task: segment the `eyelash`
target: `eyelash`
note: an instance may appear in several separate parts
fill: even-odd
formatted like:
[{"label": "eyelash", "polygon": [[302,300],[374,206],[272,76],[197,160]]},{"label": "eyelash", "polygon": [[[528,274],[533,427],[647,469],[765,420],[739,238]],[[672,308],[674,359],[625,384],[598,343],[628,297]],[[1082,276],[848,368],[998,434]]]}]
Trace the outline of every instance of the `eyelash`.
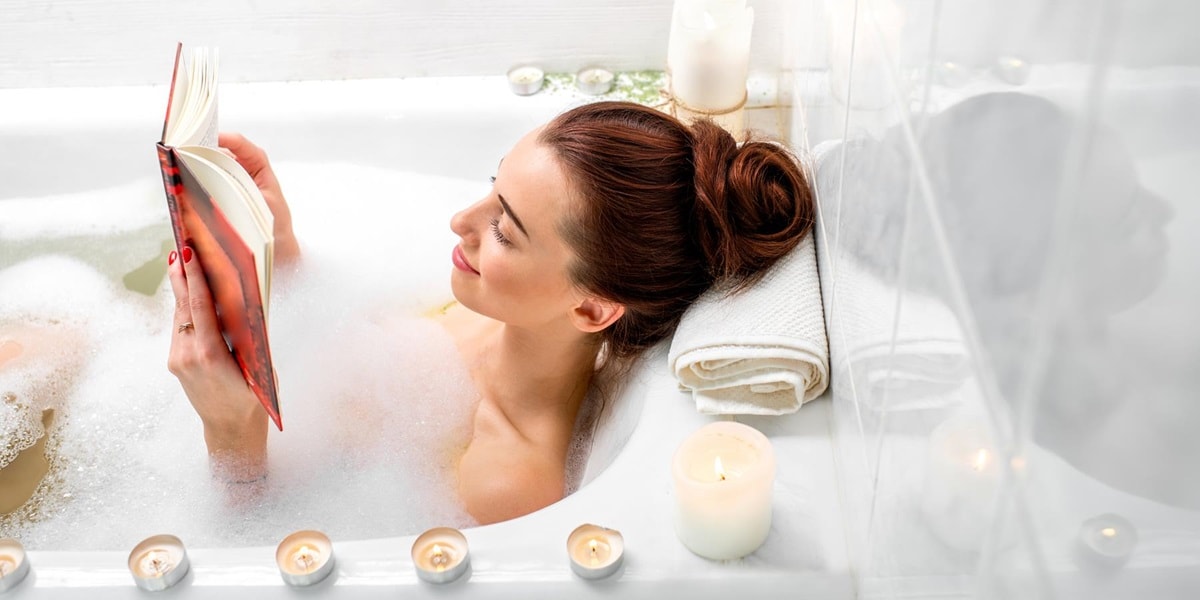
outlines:
[{"label": "eyelash", "polygon": [[491,229],[496,240],[503,246],[511,246],[512,242],[506,237],[503,234],[499,229],[499,219],[491,219],[490,224]]},{"label": "eyelash", "polygon": [[[511,246],[512,242],[499,230],[499,219],[492,219],[490,222],[490,227],[496,240],[503,246]],[[496,176],[490,176],[489,180],[493,185],[496,180]]]}]

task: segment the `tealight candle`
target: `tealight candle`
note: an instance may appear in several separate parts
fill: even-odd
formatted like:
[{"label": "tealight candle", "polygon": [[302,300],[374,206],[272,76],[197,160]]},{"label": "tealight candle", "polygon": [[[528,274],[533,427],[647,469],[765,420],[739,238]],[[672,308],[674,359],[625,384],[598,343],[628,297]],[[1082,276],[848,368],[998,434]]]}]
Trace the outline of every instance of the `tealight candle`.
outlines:
[{"label": "tealight candle", "polygon": [[544,81],[544,72],[540,68],[533,66],[520,66],[512,69],[508,72],[507,76],[510,88],[515,94],[524,96],[534,94],[540,90]]},{"label": "tealight candle", "polygon": [[148,537],[133,548],[128,559],[128,566],[137,587],[149,591],[162,591],[178,583],[189,571],[189,563],[184,545],[178,537],[164,534]]},{"label": "tealight candle", "polygon": [[581,92],[591,95],[601,95],[610,91],[614,81],[614,75],[612,72],[602,68],[585,68],[578,73],[576,77],[576,86]]},{"label": "tealight candle", "polygon": [[430,583],[449,583],[461,577],[470,566],[469,552],[465,536],[456,529],[445,527],[438,527],[426,531],[414,541],[411,554],[418,577]]},{"label": "tealight candle", "polygon": [[[972,416],[955,416],[938,425],[930,435],[921,508],[931,530],[947,545],[961,551],[979,551],[991,522],[991,512],[999,487],[1002,464],[992,443],[985,423]],[[1024,460],[1020,459],[1018,463],[1023,470]]]},{"label": "tealight candle", "polygon": [[333,570],[335,564],[332,545],[329,538],[321,532],[313,530],[302,530],[293,533],[284,538],[277,547],[276,560],[282,579],[288,584],[294,586],[307,586],[315,584],[326,578]]},{"label": "tealight candle", "polygon": [[585,523],[572,531],[567,540],[567,549],[573,572],[586,579],[600,579],[614,574],[620,569],[623,559],[623,537],[619,531]]},{"label": "tealight candle", "polygon": [[675,496],[675,530],[682,543],[695,554],[717,560],[739,558],[756,550],[766,539],[772,519],[771,494],[775,472],[775,458],[769,440],[760,432],[746,425],[730,421],[719,421],[704,426],[682,443],[673,457],[673,473]]},{"label": "tealight candle", "polygon": [[4,593],[18,585],[26,576],[31,568],[23,547],[17,540],[9,538],[0,539],[0,593]]},{"label": "tealight candle", "polygon": [[1000,79],[1012,85],[1022,85],[1028,80],[1030,73],[1030,67],[1028,63],[1020,58],[1011,56],[999,57],[994,66],[995,72]]},{"label": "tealight candle", "polygon": [[1082,524],[1078,533],[1076,547],[1078,556],[1092,566],[1110,570],[1119,568],[1127,562],[1136,546],[1138,537],[1136,529],[1131,522],[1119,515],[1108,513],[1085,520]]}]

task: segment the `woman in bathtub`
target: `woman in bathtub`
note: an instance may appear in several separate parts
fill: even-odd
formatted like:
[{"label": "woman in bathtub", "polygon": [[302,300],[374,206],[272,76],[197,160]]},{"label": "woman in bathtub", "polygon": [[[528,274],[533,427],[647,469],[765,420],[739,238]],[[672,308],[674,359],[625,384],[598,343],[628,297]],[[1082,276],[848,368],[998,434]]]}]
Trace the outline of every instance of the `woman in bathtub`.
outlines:
[{"label": "woman in bathtub", "polygon": [[[466,510],[482,524],[518,517],[558,501],[564,496],[567,454],[577,414],[600,370],[615,370],[672,333],[686,308],[714,283],[750,284],[778,259],[793,249],[810,230],[814,208],[809,187],[794,157],[778,145],[761,142],[736,143],[731,135],[708,120],[688,126],[658,111],[630,103],[601,102],[570,110],[521,138],[499,164],[490,193],[452,218],[450,227],[462,240],[452,251],[451,287],[457,302],[438,317],[454,341],[479,395],[470,442],[458,463],[458,489]],[[265,477],[268,420],[221,338],[200,263],[187,247],[170,258],[170,279],[177,306],[168,367],[179,380],[201,420],[214,473],[232,482],[256,482]],[[275,214],[276,255],[282,263],[299,255],[286,202],[264,152],[240,136],[223,134],[220,141],[254,177]]]}]

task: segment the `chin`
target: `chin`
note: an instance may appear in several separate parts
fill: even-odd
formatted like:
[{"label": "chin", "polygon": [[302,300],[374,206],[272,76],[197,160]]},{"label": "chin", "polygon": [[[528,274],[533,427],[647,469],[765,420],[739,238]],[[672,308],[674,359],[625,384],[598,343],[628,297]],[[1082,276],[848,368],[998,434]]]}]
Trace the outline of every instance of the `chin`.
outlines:
[{"label": "chin", "polygon": [[462,306],[475,313],[491,317],[485,310],[482,310],[477,295],[472,292],[459,277],[452,276],[451,281],[451,289],[454,299]]}]

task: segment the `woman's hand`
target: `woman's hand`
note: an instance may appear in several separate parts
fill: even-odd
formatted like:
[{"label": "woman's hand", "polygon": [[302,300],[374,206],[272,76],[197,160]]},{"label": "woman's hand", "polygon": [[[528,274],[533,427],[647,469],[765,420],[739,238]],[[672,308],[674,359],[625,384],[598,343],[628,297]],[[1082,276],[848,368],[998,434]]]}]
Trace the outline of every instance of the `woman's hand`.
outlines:
[{"label": "woman's hand", "polygon": [[198,255],[186,246],[181,253],[171,252],[168,270],[176,305],[168,364],[169,371],[177,377],[204,426],[205,439],[214,473],[229,483],[259,480],[266,473],[267,414],[246,382],[221,333],[211,294]]},{"label": "woman's hand", "polygon": [[274,217],[275,261],[284,264],[290,262],[299,256],[300,250],[293,229],[290,211],[282,193],[279,183],[268,160],[266,153],[239,133],[220,133],[218,139],[219,146],[230,154],[251,176],[262,193]]}]

